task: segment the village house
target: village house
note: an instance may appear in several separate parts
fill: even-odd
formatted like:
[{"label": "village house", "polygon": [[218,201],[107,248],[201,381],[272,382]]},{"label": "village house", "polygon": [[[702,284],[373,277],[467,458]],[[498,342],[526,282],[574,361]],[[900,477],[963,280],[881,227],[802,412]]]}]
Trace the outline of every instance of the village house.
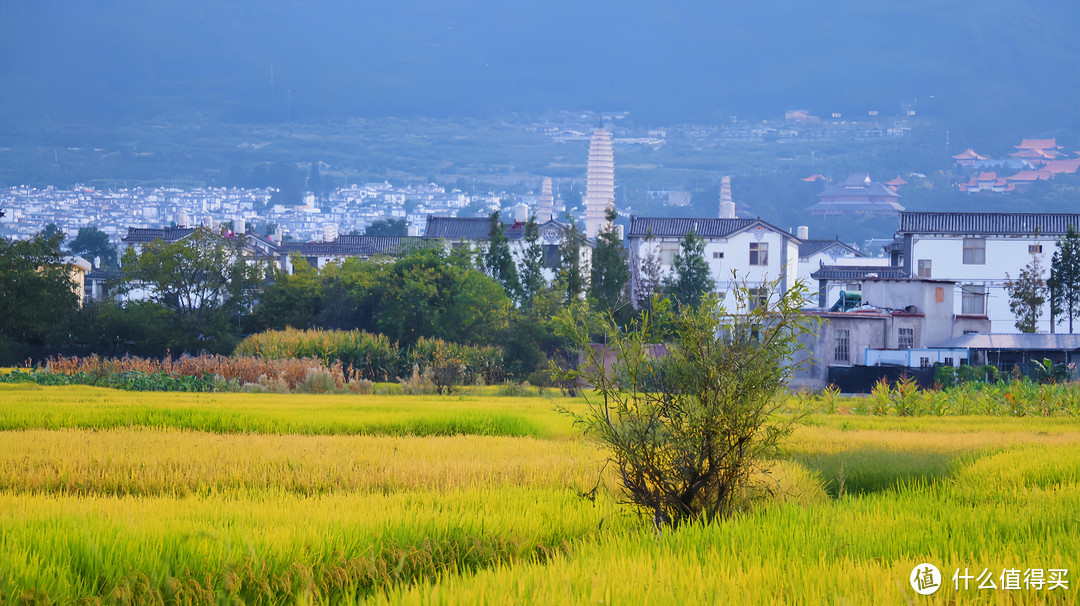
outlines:
[{"label": "village house", "polygon": [[831,239],[810,239],[808,229],[801,225],[796,232],[802,242],[799,246],[798,278],[807,286],[807,295],[810,304],[820,303],[823,307],[826,303],[817,301],[821,285],[817,279],[813,277],[813,273],[827,265],[835,265],[841,259],[854,261],[863,259],[867,256],[852,245],[840,241],[838,237]]},{"label": "village house", "polygon": [[989,321],[984,317],[973,317],[955,313],[954,304],[956,285],[954,281],[901,277],[862,278],[861,300],[857,306],[804,312],[821,321],[816,330],[802,338],[805,348],[792,382],[794,388],[819,389],[841,380],[838,375],[850,376],[852,368],[887,365],[908,368],[930,368],[935,364],[959,365],[968,363],[960,351],[935,348],[942,343],[964,334],[989,331]]},{"label": "village house", "polygon": [[796,283],[799,275],[799,247],[803,240],[761,219],[733,218],[648,218],[631,216],[627,240],[631,265],[631,284],[633,300],[637,300],[639,294],[640,268],[645,258],[656,257],[664,276],[673,275],[675,258],[686,235],[692,231],[698,237],[704,240],[704,255],[709,267],[710,276],[716,283],[716,292],[723,294],[742,284],[750,288],[761,288],[775,281],[780,292],[785,291]]},{"label": "village house", "polygon": [[[989,318],[994,333],[1016,333],[1014,316],[1009,308],[1009,297],[1005,289],[1005,283],[1009,277],[1016,278],[1028,263],[1037,257],[1042,265],[1044,278],[1048,275],[1056,240],[1064,235],[1069,226],[1080,227],[1080,213],[990,213],[902,212],[899,218],[897,236],[903,243],[903,268],[906,273],[917,277],[951,280],[959,284],[954,294],[959,312],[965,315]],[[1038,326],[1039,332],[1050,332],[1048,305]]]},{"label": "village house", "polygon": [[[478,251],[486,250],[491,231],[491,219],[484,217],[469,217],[465,218],[428,216],[424,239],[431,241],[441,241],[448,251],[465,247]],[[560,262],[559,248],[565,243],[570,225],[554,220],[549,220],[538,224],[539,236],[538,244],[543,247],[543,274],[546,281],[554,281]],[[521,213],[512,224],[503,226],[510,250],[515,262],[520,263],[525,251],[529,244],[525,239],[526,219]],[[595,241],[586,238],[579,231],[578,236],[581,247],[581,268],[586,273],[591,269],[591,254]]]}]

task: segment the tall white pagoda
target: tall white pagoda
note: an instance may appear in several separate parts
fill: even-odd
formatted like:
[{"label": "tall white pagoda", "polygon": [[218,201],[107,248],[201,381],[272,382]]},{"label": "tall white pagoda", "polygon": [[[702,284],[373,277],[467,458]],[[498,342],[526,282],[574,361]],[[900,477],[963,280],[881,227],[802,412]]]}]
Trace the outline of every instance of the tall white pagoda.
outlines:
[{"label": "tall white pagoda", "polygon": [[611,133],[600,128],[593,133],[590,145],[588,161],[585,206],[585,234],[587,238],[596,238],[607,224],[606,211],[610,208],[614,208],[614,160]]},{"label": "tall white pagoda", "polygon": [[536,215],[538,223],[542,224],[552,220],[553,216],[554,206],[553,185],[550,177],[545,177],[542,184],[541,194]]},{"label": "tall white pagoda", "polygon": [[735,209],[735,205],[732,198],[730,176],[723,176],[721,183],[719,211],[719,218],[726,219],[732,219],[736,218]]}]

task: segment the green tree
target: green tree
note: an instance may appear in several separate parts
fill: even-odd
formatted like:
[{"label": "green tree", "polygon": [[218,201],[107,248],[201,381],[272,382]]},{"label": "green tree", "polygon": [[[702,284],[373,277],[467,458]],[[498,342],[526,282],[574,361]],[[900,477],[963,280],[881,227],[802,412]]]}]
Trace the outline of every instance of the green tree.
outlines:
[{"label": "green tree", "polygon": [[376,221],[369,225],[365,231],[365,235],[370,236],[407,236],[407,222],[402,219],[386,219]]},{"label": "green tree", "polygon": [[524,239],[526,246],[523,252],[519,271],[520,281],[520,302],[523,308],[531,309],[534,298],[540,294],[546,284],[543,274],[543,262],[544,250],[539,241],[539,227],[535,216],[531,216],[525,226]]},{"label": "green tree", "polygon": [[1038,321],[1042,314],[1042,309],[1047,300],[1048,288],[1038,256],[1034,255],[1032,259],[1014,281],[1006,272],[1006,282],[1005,287],[1010,299],[1010,309],[1016,318],[1015,326],[1023,333],[1036,333]]},{"label": "green tree", "polygon": [[0,239],[0,354],[14,343],[40,345],[52,340],[58,327],[75,312],[79,304],[69,272],[60,249],[63,238],[61,233],[55,232],[48,237],[43,233],[25,241]]},{"label": "green tree", "polygon": [[639,309],[651,310],[652,300],[662,292],[663,284],[663,272],[658,250],[653,246],[654,237],[650,231],[646,235],[644,242],[641,246],[639,256],[640,260],[634,268],[636,273],[634,282],[635,286],[636,306]]},{"label": "green tree", "polygon": [[470,259],[464,254],[447,254],[440,249],[424,247],[386,266],[375,294],[377,301],[373,316],[376,321],[375,330],[406,346],[412,345],[421,337],[433,337],[466,344],[489,343],[505,326],[512,303],[498,282],[473,267]]},{"label": "green tree", "polygon": [[300,329],[314,328],[321,326],[320,319],[324,297],[323,280],[318,270],[314,268],[299,254],[294,254],[291,259],[293,273],[278,270],[274,271],[272,284],[260,296],[258,305],[253,312],[256,325],[263,329],[279,330],[289,327]]},{"label": "green tree", "polygon": [[1057,241],[1057,249],[1052,257],[1049,284],[1051,303],[1051,324],[1054,324],[1058,314],[1064,313],[1069,322],[1069,334],[1073,333],[1073,322],[1080,314],[1080,235],[1073,226],[1069,225],[1065,236]]},{"label": "green tree", "polygon": [[99,258],[103,267],[116,267],[117,255],[115,247],[110,243],[108,235],[95,227],[82,227],[69,245],[69,249],[73,254],[82,256],[92,262],[95,257]]},{"label": "green tree", "polygon": [[142,290],[149,300],[160,305],[171,313],[172,342],[176,347],[189,350],[230,351],[235,344],[238,329],[237,322],[240,316],[246,313],[261,282],[263,271],[242,249],[242,239],[228,239],[200,227],[191,236],[173,243],[157,241],[146,244],[139,254],[130,248],[123,254],[124,289],[128,291]]},{"label": "green tree", "polygon": [[713,291],[715,287],[715,282],[710,276],[710,269],[704,255],[704,240],[695,236],[693,229],[687,233],[680,245],[680,251],[674,260],[673,275],[668,278],[665,287],[665,293],[675,299],[677,306],[684,306],[697,307],[705,295]]},{"label": "green tree", "polygon": [[59,238],[59,242],[62,244],[65,238],[63,233],[55,223],[51,222],[45,225],[40,234],[45,240],[51,240],[54,238]]},{"label": "green tree", "polygon": [[[745,287],[734,290],[734,309],[725,309],[714,294],[707,295],[697,307],[685,305],[677,309],[670,301],[657,299],[651,312],[643,312],[633,326],[624,330],[607,320],[604,347],[596,347],[581,306],[563,311],[557,318],[558,331],[577,345],[585,362],[568,375],[593,387],[584,412],[568,412],[585,432],[603,446],[619,474],[623,497],[659,527],[697,521],[708,522],[729,516],[745,495],[754,495],[757,470],[768,465],[782,437],[790,431],[791,423],[775,415],[782,408],[785,385],[795,369],[789,362],[801,348],[800,338],[811,330],[801,310],[804,290],[801,285],[765,305],[752,306],[751,294]],[[659,356],[661,342],[666,353]]]},{"label": "green tree", "polygon": [[564,301],[575,301],[579,299],[586,285],[581,266],[581,249],[582,235],[573,217],[568,216],[568,225],[564,232],[564,238],[559,247],[559,268],[557,281],[559,289],[564,295]]},{"label": "green tree", "polygon": [[593,251],[588,295],[601,312],[614,314],[627,305],[624,297],[626,285],[629,279],[629,269],[620,238],[613,224],[617,217],[614,209],[609,209],[606,214],[608,223],[606,228],[598,234],[597,243]]},{"label": "green tree", "polygon": [[501,284],[506,294],[513,299],[518,297],[520,286],[515,265],[510,251],[509,244],[499,213],[495,211],[490,216],[490,232],[487,250],[484,255],[484,265],[489,275]]}]

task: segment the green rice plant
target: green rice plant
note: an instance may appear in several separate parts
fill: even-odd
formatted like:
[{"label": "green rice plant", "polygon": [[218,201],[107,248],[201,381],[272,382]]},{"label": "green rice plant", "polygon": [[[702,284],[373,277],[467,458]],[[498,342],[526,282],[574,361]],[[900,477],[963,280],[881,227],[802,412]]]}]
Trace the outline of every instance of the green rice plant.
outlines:
[{"label": "green rice plant", "polygon": [[[226,393],[178,393],[142,392],[136,400],[129,392],[83,386],[53,387],[19,384],[0,384],[0,430],[36,428],[45,429],[71,428],[104,429],[119,427],[147,427],[184,429],[221,433],[368,435],[453,435],[457,434],[562,437],[573,435],[571,423],[554,412],[549,402],[535,398],[492,398],[463,395],[453,401],[444,397],[387,395],[383,396]],[[580,401],[566,400],[563,406],[581,407]]]},{"label": "green rice plant", "polygon": [[821,401],[820,409],[827,414],[834,414],[837,412],[840,389],[835,385],[830,383],[816,394],[815,398]]},{"label": "green rice plant", "polygon": [[890,408],[892,412],[899,416],[912,416],[920,413],[920,390],[914,378],[905,375],[900,377],[895,383],[894,387],[890,394]]},{"label": "green rice plant", "polygon": [[871,390],[870,399],[872,403],[872,413],[876,415],[886,415],[893,406],[892,389],[887,379],[884,376],[873,385]]}]

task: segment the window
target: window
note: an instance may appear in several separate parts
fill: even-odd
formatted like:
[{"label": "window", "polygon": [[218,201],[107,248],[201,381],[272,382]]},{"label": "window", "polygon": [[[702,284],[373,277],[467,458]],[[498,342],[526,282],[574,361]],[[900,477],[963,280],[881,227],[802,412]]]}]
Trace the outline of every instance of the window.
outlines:
[{"label": "window", "polygon": [[748,293],[750,297],[750,308],[755,309],[759,307],[767,306],[769,295],[768,289],[759,287],[760,288],[749,288]]},{"label": "window", "polygon": [[843,329],[838,329],[836,332],[836,340],[834,352],[834,361],[848,363],[850,360],[849,330]]},{"label": "window", "polygon": [[964,285],[962,288],[962,306],[961,313],[968,315],[977,315],[981,316],[986,314],[985,304],[986,298],[986,287],[981,285]]},{"label": "window", "polygon": [[975,264],[980,265],[985,264],[985,238],[964,238],[963,243],[963,264]]},{"label": "window", "polygon": [[1028,254],[1040,254],[1043,252],[1042,248],[1043,248],[1041,244],[1034,245],[1028,245]]},{"label": "window", "polygon": [[847,292],[856,293],[861,292],[861,282],[850,282],[845,284],[845,291]]},{"label": "window", "polygon": [[919,259],[917,263],[917,276],[920,278],[931,278],[932,270],[932,260],[928,259]]},{"label": "window", "polygon": [[931,366],[930,359],[929,357],[920,357],[920,368],[928,368]]},{"label": "window", "polygon": [[550,244],[545,244],[543,247],[543,267],[549,269],[555,270],[559,269],[560,254],[558,245]]},{"label": "window", "polygon": [[679,245],[665,245],[660,248],[659,255],[661,265],[667,266],[671,266],[674,264],[674,260],[679,251]]},{"label": "window", "polygon": [[713,252],[712,254],[712,258],[715,259],[723,259],[724,257],[724,253],[722,252]]},{"label": "window", "polygon": [[768,265],[768,243],[751,242],[749,246],[749,264],[753,266],[764,266]]},{"label": "window", "polygon": [[898,349],[910,349],[914,347],[914,330],[911,328],[898,328],[898,334],[897,345]]},{"label": "window", "polygon": [[950,366],[954,366],[953,358],[951,357],[945,357],[944,360],[944,364]]}]

